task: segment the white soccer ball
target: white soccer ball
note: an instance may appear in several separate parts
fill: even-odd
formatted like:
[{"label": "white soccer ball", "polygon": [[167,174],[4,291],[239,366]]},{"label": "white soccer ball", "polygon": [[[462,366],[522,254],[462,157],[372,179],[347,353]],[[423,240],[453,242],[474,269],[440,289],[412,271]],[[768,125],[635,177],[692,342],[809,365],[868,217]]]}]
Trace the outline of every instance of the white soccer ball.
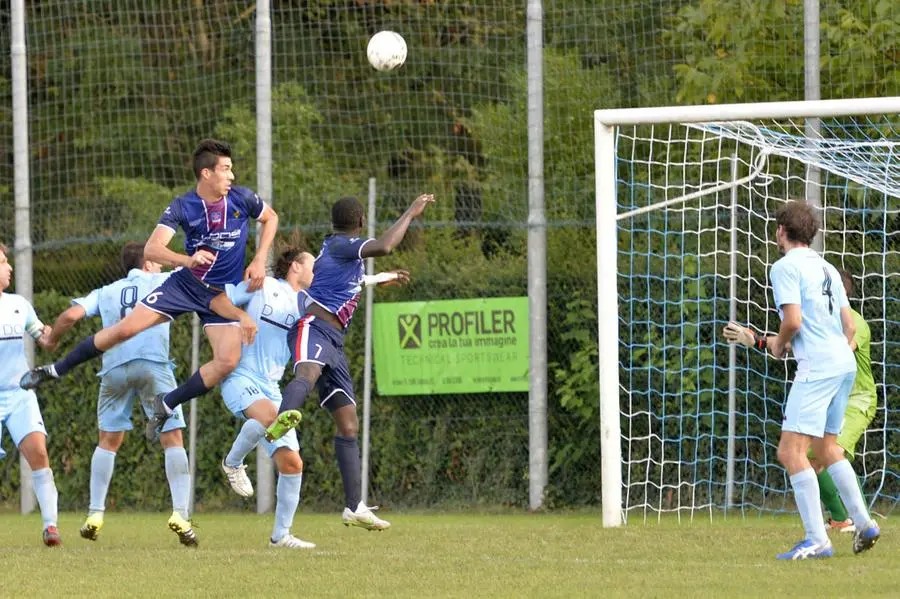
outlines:
[{"label": "white soccer ball", "polygon": [[367,58],[372,67],[379,71],[389,71],[397,68],[404,64],[407,56],[407,46],[403,37],[396,32],[384,30],[377,33],[370,38],[367,48]]}]

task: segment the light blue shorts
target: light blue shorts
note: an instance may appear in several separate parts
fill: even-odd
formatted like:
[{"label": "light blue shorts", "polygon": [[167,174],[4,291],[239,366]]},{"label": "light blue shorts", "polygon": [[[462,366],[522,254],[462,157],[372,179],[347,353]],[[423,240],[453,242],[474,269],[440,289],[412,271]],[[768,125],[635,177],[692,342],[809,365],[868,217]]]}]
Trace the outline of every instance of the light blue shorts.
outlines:
[{"label": "light blue shorts", "polygon": [[[221,388],[223,399],[228,410],[241,420],[247,420],[244,411],[256,401],[265,400],[273,402],[278,410],[282,400],[280,389],[277,383],[250,375],[245,372],[236,370],[229,374],[221,384]],[[293,429],[273,444],[264,439],[260,440],[260,445],[264,447],[270,457],[281,447],[286,447],[291,450],[299,452],[299,445],[295,429]]]},{"label": "light blue shorts", "polygon": [[825,434],[839,435],[850,392],[853,386],[856,372],[812,381],[795,381],[790,390],[784,410],[784,419],[782,430],[820,438]]},{"label": "light blue shorts", "polygon": [[[138,359],[119,365],[102,375],[97,406],[98,425],[100,430],[106,432],[121,432],[133,430],[132,415],[135,399],[139,399],[145,416],[149,418],[153,414],[152,401],[156,394],[171,392],[177,386],[170,364]],[[186,427],[181,406],[177,406],[174,415],[167,420],[162,428],[162,433]]]},{"label": "light blue shorts", "polygon": [[[33,432],[40,432],[47,436],[35,393],[31,390],[17,389],[13,390],[0,392],[0,440],[1,442],[4,425],[17,448],[22,440],[29,434]],[[0,460],[7,454],[0,448]]]}]

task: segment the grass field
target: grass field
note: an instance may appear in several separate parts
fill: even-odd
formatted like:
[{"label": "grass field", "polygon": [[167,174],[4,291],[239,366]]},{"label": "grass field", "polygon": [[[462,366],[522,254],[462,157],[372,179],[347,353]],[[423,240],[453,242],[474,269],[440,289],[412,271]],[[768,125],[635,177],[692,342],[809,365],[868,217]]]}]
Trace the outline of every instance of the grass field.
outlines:
[{"label": "grass field", "polygon": [[853,596],[860,597],[897,596],[900,591],[899,551],[888,522],[882,523],[885,536],[870,553],[852,555],[849,535],[833,536],[837,557],[819,562],[780,563],[772,557],[801,536],[799,519],[788,517],[679,524],[673,521],[649,525],[633,524],[620,529],[602,529],[598,514],[555,515],[385,514],[395,525],[389,531],[378,533],[342,527],[338,515],[300,514],[295,522],[294,534],[319,545],[314,551],[269,550],[266,545],[272,517],[240,514],[203,514],[198,517],[201,546],[196,549],[182,547],[165,525],[167,514],[109,513],[100,539],[93,544],[77,536],[82,515],[64,514],[59,525],[65,545],[55,551],[41,546],[39,517],[23,517],[9,513],[0,515],[0,568],[4,572],[0,596],[182,597],[293,597],[617,597],[773,596],[810,597]]}]

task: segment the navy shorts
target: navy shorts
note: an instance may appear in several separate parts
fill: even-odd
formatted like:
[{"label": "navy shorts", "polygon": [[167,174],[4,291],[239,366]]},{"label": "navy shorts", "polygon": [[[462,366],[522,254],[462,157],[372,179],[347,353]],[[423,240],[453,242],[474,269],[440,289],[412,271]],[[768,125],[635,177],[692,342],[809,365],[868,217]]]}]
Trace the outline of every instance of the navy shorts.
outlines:
[{"label": "navy shorts", "polygon": [[214,325],[231,324],[236,322],[222,317],[210,310],[210,301],[225,291],[197,279],[189,270],[182,268],[171,275],[159,286],[139,302],[143,305],[153,311],[173,319],[182,314],[192,312],[197,313],[203,325]]},{"label": "navy shorts", "polygon": [[322,372],[317,382],[317,387],[320,397],[320,406],[325,407],[332,411],[347,405],[355,405],[353,383],[343,349],[344,336],[342,332],[312,315],[308,314],[294,324],[288,334],[288,343],[290,348],[293,367],[303,362],[311,362],[322,366]]}]

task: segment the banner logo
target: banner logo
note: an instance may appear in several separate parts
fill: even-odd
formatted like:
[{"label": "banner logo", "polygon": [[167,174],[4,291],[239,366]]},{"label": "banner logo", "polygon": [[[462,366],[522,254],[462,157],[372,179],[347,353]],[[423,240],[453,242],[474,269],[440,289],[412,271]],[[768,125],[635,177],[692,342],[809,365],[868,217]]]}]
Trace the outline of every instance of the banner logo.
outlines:
[{"label": "banner logo", "polygon": [[398,324],[400,343],[401,349],[416,349],[420,348],[422,344],[421,337],[421,317],[416,314],[400,314],[398,317]]}]

